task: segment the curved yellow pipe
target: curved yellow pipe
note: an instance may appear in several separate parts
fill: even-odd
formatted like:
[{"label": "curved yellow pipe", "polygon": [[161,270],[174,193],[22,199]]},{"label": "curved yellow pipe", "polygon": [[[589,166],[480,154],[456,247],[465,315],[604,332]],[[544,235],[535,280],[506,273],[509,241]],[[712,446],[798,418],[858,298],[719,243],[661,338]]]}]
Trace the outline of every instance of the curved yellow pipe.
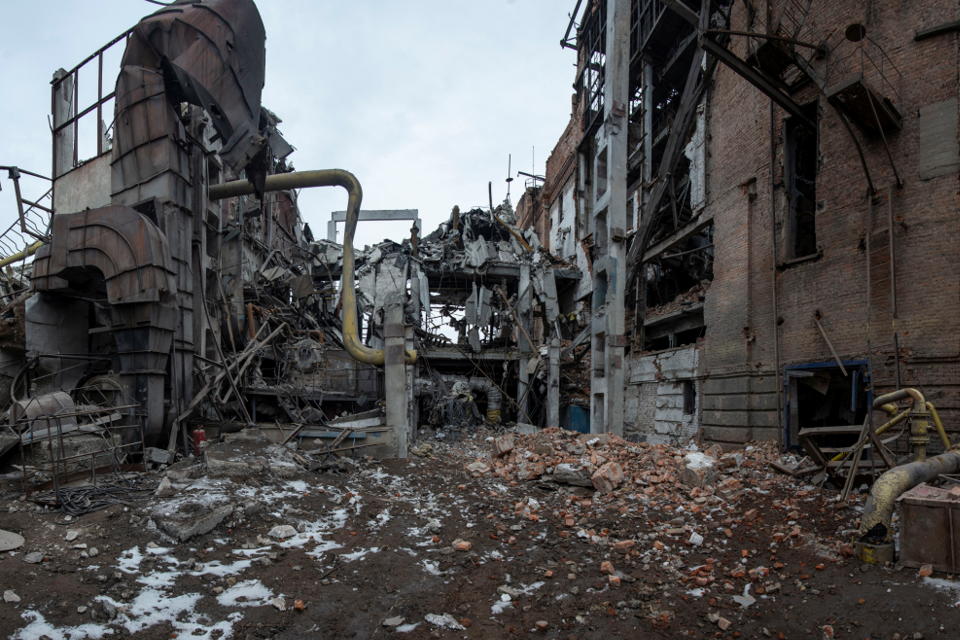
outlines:
[{"label": "curved yellow pipe", "polygon": [[23,250],[0,260],[0,268],[4,267],[34,254],[39,248],[45,244],[43,241],[38,240]]},{"label": "curved yellow pipe", "polygon": [[[343,267],[341,281],[342,319],[342,335],[345,349],[353,358],[361,362],[379,366],[385,364],[384,350],[371,348],[360,342],[356,300],[353,242],[362,199],[362,188],[357,178],[350,172],[339,169],[324,170],[300,171],[267,176],[264,187],[265,192],[307,187],[330,186],[340,186],[348,192],[348,200],[343,249]],[[208,196],[212,200],[254,193],[254,185],[246,180],[239,180],[209,187]],[[417,360],[416,350],[405,350],[405,360],[409,365]]]},{"label": "curved yellow pipe", "polygon": [[946,432],[942,421],[938,412],[932,402],[927,401],[925,405],[933,420],[935,426],[945,450],[950,450],[953,446]]},{"label": "curved yellow pipe", "polygon": [[896,500],[902,493],[919,484],[933,479],[942,474],[951,474],[960,471],[960,452],[950,451],[922,461],[917,461],[895,467],[883,473],[873,485],[864,507],[859,533],[861,542],[876,544],[890,542],[893,533],[891,522]]},{"label": "curved yellow pipe", "polygon": [[874,400],[873,406],[877,408],[885,404],[908,398],[912,398],[911,417],[911,430],[910,443],[915,451],[915,460],[924,460],[926,456],[926,446],[929,441],[928,431],[928,411],[926,399],[919,390],[914,388],[904,388],[878,397]]}]

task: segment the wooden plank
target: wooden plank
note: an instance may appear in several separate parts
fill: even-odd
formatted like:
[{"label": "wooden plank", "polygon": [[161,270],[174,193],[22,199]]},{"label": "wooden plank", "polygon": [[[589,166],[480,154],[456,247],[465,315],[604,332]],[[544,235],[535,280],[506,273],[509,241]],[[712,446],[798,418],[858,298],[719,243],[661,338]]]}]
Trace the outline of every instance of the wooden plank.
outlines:
[{"label": "wooden plank", "polygon": [[713,222],[713,213],[705,211],[666,238],[658,242],[647,250],[644,254],[643,259],[646,262],[656,257],[684,240],[697,233]]},{"label": "wooden plank", "polygon": [[862,433],[862,427],[858,425],[843,425],[841,426],[834,426],[805,428],[799,431],[799,437],[806,437],[820,435],[848,434],[855,435]]}]

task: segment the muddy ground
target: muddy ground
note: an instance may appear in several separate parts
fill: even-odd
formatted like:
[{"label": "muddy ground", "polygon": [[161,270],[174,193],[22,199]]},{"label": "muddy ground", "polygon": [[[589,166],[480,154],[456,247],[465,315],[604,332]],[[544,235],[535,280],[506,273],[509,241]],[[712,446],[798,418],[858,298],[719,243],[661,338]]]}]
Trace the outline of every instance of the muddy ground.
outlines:
[{"label": "muddy ground", "polygon": [[[170,474],[174,483],[146,499],[73,518],[35,505],[11,490],[0,506],[0,527],[23,534],[27,544],[0,557],[0,626],[4,637],[20,639],[139,638],[601,638],[956,638],[960,627],[960,584],[939,576],[921,579],[915,569],[863,566],[848,554],[859,506],[837,506],[834,493],[772,472],[764,459],[746,459],[724,473],[730,491],[689,490],[675,484],[630,485],[609,493],[537,479],[522,482],[488,472],[470,473],[467,464],[489,460],[490,439],[479,436],[453,445],[437,444],[406,461],[360,461],[313,473],[275,450],[264,458],[262,442],[234,447],[214,472]],[[218,510],[230,512],[210,531],[179,543],[163,513],[188,513],[199,519]],[[244,471],[245,456],[256,458],[255,472]],[[165,475],[159,470],[148,477],[155,484]]]}]

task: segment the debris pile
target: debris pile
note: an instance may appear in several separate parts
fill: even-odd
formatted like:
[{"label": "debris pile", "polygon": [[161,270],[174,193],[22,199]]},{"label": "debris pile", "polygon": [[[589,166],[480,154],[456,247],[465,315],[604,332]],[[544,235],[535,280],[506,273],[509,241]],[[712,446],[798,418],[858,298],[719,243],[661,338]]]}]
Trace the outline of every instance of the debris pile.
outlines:
[{"label": "debris pile", "polygon": [[[666,445],[631,442],[611,434],[584,434],[556,428],[548,428],[533,434],[521,435],[509,433],[495,437],[492,442],[491,465],[482,460],[477,461],[505,480],[525,481],[544,480],[559,484],[592,487],[599,492],[608,493],[619,489],[637,491],[648,497],[679,490],[701,489],[706,494],[740,488],[747,478],[763,482],[775,482],[769,471],[771,463],[779,461],[780,455],[772,443],[751,444],[743,451],[724,453],[718,444],[702,452],[696,449],[683,449]],[[473,465],[470,470],[481,468]]]},{"label": "debris pile", "polygon": [[[489,458],[467,459],[465,467],[475,478],[493,477],[511,484],[555,492],[549,503],[530,497],[516,504],[514,514],[520,519],[555,523],[560,539],[579,539],[595,546],[602,560],[597,569],[613,587],[636,580],[630,570],[655,563],[673,575],[684,598],[706,597],[711,603],[728,602],[746,610],[758,596],[776,594],[782,587],[785,564],[777,558],[780,552],[800,549],[816,558],[811,569],[819,570],[854,554],[849,542],[855,503],[820,506],[819,532],[808,515],[814,503],[824,504],[822,492],[794,478],[776,473],[771,465],[782,460],[773,443],[751,444],[740,450],[725,453],[717,444],[704,451],[660,444],[634,443],[613,435],[582,434],[558,429],[547,429],[531,435],[507,434],[491,437]],[[630,530],[616,515],[640,519],[646,526]],[[719,626],[727,619],[711,611],[710,621]],[[800,584],[810,576],[801,570]]]}]

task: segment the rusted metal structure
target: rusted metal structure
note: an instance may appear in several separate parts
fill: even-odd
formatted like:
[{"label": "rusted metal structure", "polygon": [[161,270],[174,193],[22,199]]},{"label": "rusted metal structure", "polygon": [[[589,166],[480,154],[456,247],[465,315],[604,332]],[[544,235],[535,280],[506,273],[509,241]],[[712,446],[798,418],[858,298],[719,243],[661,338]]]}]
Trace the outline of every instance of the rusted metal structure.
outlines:
[{"label": "rusted metal structure", "polygon": [[[6,166],[19,202],[18,221],[0,237],[4,277],[0,312],[10,329],[0,342],[0,376],[14,406],[29,407],[29,421],[13,411],[4,446],[26,448],[41,440],[97,439],[79,454],[95,461],[106,451],[140,452],[146,444],[146,457],[167,461],[195,427],[217,432],[256,427],[275,440],[330,438],[339,451],[347,436],[383,455],[403,453],[421,425],[443,428],[510,419],[546,422],[543,398],[556,371],[548,344],[557,334],[557,289],[576,281],[578,274],[537,246],[535,235],[517,230],[510,205],[452,215],[449,222],[423,239],[416,225],[409,240],[357,250],[352,245],[363,193],[358,179],[343,169],[292,172],[286,161],[293,149],[279,131],[280,118],[260,104],[265,70],[264,28],[253,0],[178,0],[156,11],[72,68],[54,73],[52,100],[52,178]],[[297,189],[337,185],[347,192],[345,244],[313,239],[297,208]],[[94,100],[81,105],[79,82],[92,71],[98,80]],[[24,177],[47,182],[48,192],[31,200],[19,184]],[[30,426],[54,418],[83,428],[37,430]],[[122,49],[121,67],[112,92],[107,61]],[[50,446],[50,468],[64,475],[66,457]],[[61,411],[62,400],[77,408]]]}]

